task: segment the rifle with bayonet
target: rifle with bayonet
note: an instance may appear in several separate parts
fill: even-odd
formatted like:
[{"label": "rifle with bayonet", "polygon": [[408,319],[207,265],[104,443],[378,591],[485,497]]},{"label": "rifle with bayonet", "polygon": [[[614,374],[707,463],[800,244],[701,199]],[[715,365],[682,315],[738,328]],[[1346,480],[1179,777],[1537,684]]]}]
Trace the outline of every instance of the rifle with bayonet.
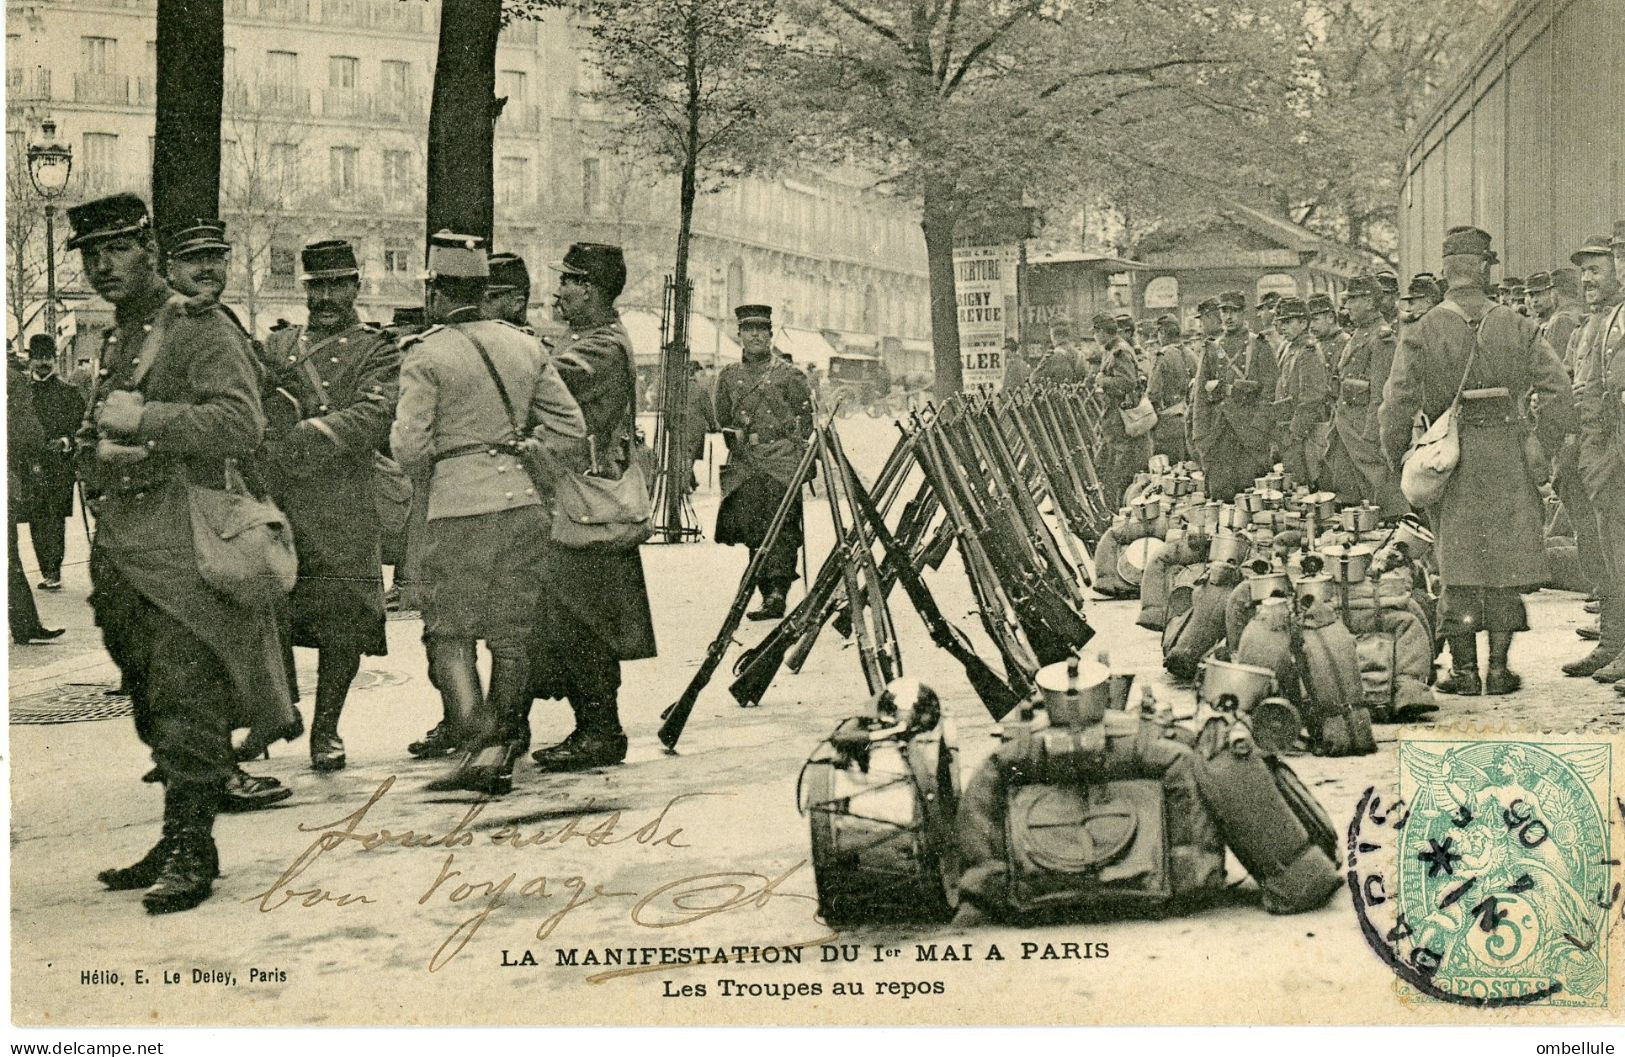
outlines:
[{"label": "rifle with bayonet", "polygon": [[856,524],[847,529],[841,510],[845,493],[844,483],[835,464],[830,429],[826,427],[818,431],[815,441],[818,462],[826,483],[827,503],[841,567],[842,586],[853,621],[854,636],[869,694],[878,694],[900,671],[900,661],[884,600],[878,597],[878,574],[866,533]]}]

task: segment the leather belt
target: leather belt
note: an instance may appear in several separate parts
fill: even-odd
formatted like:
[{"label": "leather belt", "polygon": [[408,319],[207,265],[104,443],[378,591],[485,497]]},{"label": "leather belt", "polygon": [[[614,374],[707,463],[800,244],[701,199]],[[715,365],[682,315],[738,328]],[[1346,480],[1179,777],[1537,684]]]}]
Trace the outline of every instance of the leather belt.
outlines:
[{"label": "leather belt", "polygon": [[445,460],[480,453],[485,453],[493,457],[505,454],[513,454],[512,445],[508,442],[495,442],[493,443],[475,443],[460,445],[435,453],[432,459],[432,464],[436,465]]}]

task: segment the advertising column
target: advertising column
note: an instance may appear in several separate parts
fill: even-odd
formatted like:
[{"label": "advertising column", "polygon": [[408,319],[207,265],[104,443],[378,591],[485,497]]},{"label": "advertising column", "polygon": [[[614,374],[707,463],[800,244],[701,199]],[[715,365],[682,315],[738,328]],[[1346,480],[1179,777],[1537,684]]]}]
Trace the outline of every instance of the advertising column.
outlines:
[{"label": "advertising column", "polygon": [[1004,371],[1003,347],[1006,336],[1015,336],[1017,292],[1017,246],[1012,245],[968,245],[955,248],[956,295],[964,390],[969,392],[985,388],[1001,388]]}]

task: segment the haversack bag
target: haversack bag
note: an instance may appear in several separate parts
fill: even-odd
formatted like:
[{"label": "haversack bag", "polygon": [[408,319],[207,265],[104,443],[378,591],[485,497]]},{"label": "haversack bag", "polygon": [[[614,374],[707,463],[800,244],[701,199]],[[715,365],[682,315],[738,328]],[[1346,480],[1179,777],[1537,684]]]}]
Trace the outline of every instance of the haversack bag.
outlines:
[{"label": "haversack bag", "polygon": [[186,484],[195,558],[200,576],[211,589],[244,608],[258,608],[286,596],[294,589],[298,568],[292,530],[283,512],[272,502],[250,495],[233,460],[226,463],[224,488],[207,487],[190,482]]},{"label": "haversack bag", "polygon": [[1159,421],[1159,416],[1152,404],[1148,395],[1142,395],[1137,404],[1130,408],[1122,408],[1119,412],[1127,437],[1136,438],[1147,435],[1154,430]]},{"label": "haversack bag", "polygon": [[[1449,406],[1425,429],[1419,426],[1409,449],[1403,456],[1400,481],[1402,494],[1412,506],[1421,509],[1430,508],[1439,502],[1460,459],[1460,440],[1457,416],[1462,392],[1478,352],[1479,340],[1483,325],[1482,319],[1475,330],[1474,343],[1455,394]],[[1454,307],[1453,303],[1447,300],[1441,304]]]}]

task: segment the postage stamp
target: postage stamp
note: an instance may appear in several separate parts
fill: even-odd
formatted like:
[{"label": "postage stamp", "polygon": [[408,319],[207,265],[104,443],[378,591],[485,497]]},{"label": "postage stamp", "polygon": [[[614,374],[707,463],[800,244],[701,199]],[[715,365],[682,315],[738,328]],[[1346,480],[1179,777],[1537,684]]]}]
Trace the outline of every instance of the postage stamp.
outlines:
[{"label": "postage stamp", "polygon": [[1399,740],[1398,798],[1389,805],[1369,789],[1350,827],[1348,853],[1353,902],[1367,940],[1399,976],[1401,994],[1485,1008],[1522,1006],[1605,1007],[1610,1000],[1621,892],[1618,834],[1617,741],[1607,737],[1561,734],[1498,733],[1455,736],[1433,730]]}]

